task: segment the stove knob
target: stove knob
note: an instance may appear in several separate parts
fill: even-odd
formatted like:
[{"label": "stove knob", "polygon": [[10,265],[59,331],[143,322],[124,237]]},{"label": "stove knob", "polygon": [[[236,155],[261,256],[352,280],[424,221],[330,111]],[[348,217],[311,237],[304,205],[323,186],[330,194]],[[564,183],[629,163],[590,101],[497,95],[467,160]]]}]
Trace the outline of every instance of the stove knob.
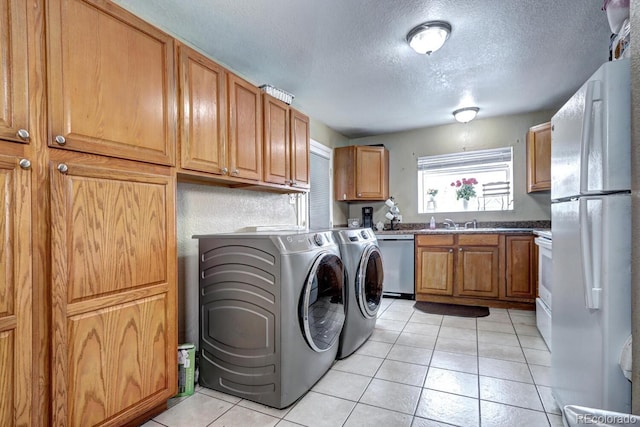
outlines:
[{"label": "stove knob", "polygon": [[323,235],[319,234],[315,234],[317,235],[314,235],[314,241],[317,246],[322,246],[324,243],[324,239]]}]

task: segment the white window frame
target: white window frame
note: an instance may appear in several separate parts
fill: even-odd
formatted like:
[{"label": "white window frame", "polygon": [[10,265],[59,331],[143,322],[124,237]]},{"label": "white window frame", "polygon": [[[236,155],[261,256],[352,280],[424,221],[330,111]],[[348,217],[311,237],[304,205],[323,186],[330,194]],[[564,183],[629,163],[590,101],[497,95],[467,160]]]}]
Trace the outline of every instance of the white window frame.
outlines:
[{"label": "white window frame", "polygon": [[[450,154],[426,156],[420,156],[417,161],[418,213],[422,214],[452,212],[463,212],[467,210],[480,211],[480,206],[483,186],[479,185],[475,188],[477,195],[470,204],[471,209],[463,209],[461,204],[460,208],[455,210],[451,209],[446,210],[442,209],[430,210],[428,205],[434,202],[428,202],[427,188],[423,188],[425,180],[424,175],[430,173],[434,175],[441,173],[445,176],[451,174],[458,175],[459,179],[465,177],[469,178],[484,172],[488,172],[492,169],[499,170],[505,170],[505,166],[498,166],[502,162],[509,162],[508,177],[510,195],[506,199],[505,203],[501,205],[503,209],[487,209],[487,211],[514,210],[513,159],[514,161],[513,146],[504,147]],[[447,186],[445,195],[450,192]],[[495,198],[488,198],[481,201],[490,200]]]},{"label": "white window frame", "polygon": [[[333,189],[333,149],[313,139],[310,139],[310,154],[312,153],[327,159],[329,160],[330,167],[329,172],[329,199],[327,202],[329,205],[329,219],[330,227],[333,227],[334,222],[333,219],[333,196],[334,198]],[[308,192],[298,199],[300,204],[298,209],[299,219],[299,224],[302,219],[308,229],[309,223],[309,197]]]}]

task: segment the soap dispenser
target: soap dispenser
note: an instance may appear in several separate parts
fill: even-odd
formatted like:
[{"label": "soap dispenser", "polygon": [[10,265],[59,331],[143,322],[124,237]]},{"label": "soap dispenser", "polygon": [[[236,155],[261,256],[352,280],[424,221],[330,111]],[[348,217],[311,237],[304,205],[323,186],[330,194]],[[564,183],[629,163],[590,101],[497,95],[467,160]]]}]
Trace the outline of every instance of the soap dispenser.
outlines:
[{"label": "soap dispenser", "polygon": [[433,230],[436,229],[436,222],[434,217],[432,216],[430,220],[430,223],[429,228]]}]

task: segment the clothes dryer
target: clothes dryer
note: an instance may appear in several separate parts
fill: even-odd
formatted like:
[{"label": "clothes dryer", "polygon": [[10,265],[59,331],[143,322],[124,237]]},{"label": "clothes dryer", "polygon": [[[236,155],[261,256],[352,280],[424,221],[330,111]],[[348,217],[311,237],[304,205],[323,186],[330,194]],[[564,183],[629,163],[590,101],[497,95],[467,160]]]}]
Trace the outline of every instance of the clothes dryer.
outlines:
[{"label": "clothes dryer", "polygon": [[337,358],[341,359],[347,357],[355,351],[369,338],[375,327],[377,313],[382,299],[384,276],[381,253],[379,249],[375,235],[370,228],[363,229],[338,229],[333,231],[339,245],[347,276],[346,291],[345,299],[347,308],[345,323],[341,334]]},{"label": "clothes dryer", "polygon": [[301,233],[286,232],[278,234],[256,233],[198,236],[200,259],[200,332],[199,385],[277,408],[286,407],[306,393],[330,368],[337,354],[340,333],[345,319],[344,290],[345,273],[338,246],[331,232]]}]

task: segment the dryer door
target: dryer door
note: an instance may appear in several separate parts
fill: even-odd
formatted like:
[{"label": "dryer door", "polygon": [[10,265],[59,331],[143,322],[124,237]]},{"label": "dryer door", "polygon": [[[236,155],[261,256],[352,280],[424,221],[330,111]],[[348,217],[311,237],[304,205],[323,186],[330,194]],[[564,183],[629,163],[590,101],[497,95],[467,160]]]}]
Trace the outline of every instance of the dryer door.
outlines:
[{"label": "dryer door", "polygon": [[361,312],[367,318],[371,318],[375,317],[380,305],[383,291],[383,269],[381,253],[379,249],[376,245],[369,245],[363,252],[359,265],[356,280],[356,295]]},{"label": "dryer door", "polygon": [[344,267],[340,258],[334,254],[327,252],[323,252],[315,260],[307,278],[301,297],[300,312],[301,324],[306,341],[312,349],[318,352],[325,351],[331,348],[337,340],[341,332],[345,317],[345,310],[343,297],[345,277]]}]

